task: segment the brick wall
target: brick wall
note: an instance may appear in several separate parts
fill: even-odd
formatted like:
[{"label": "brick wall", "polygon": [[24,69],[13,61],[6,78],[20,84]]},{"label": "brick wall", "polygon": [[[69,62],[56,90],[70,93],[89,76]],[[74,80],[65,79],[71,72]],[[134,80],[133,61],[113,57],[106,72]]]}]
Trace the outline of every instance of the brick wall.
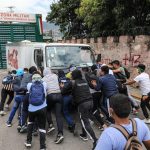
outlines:
[{"label": "brick wall", "polygon": [[93,38],[89,39],[78,39],[64,40],[60,42],[67,43],[82,43],[91,45],[91,46],[95,51],[96,54],[101,54],[103,63],[107,63],[106,64],[116,59],[121,61],[123,65],[124,65],[129,68],[129,69],[132,73],[132,75],[135,75],[135,70],[133,66],[134,66],[140,63],[144,63],[147,67],[147,70],[149,74],[150,72],[150,36],[147,36],[141,35],[136,37],[130,36],[111,37],[100,37],[96,39]]}]

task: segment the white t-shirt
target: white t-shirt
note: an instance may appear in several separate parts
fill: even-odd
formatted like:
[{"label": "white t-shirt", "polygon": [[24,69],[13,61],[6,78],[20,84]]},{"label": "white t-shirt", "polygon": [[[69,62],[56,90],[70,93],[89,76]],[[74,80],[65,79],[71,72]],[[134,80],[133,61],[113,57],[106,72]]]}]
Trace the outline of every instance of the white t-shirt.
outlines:
[{"label": "white t-shirt", "polygon": [[139,84],[142,96],[143,95],[147,95],[150,91],[150,78],[148,74],[144,72],[142,73],[135,78],[134,81],[135,81]]},{"label": "white t-shirt", "polygon": [[[103,132],[98,141],[98,143],[95,149],[96,150],[124,150],[124,148],[126,144],[127,141],[121,132],[116,129],[112,127],[110,127],[103,131]],[[145,123],[141,120],[137,118],[135,120],[137,124],[137,134],[138,140],[142,143],[144,141],[149,141],[150,139],[150,133],[149,129]],[[128,133],[132,133],[133,132],[132,129],[132,123],[130,122],[131,123],[127,125],[123,125],[124,127],[128,132]]]}]

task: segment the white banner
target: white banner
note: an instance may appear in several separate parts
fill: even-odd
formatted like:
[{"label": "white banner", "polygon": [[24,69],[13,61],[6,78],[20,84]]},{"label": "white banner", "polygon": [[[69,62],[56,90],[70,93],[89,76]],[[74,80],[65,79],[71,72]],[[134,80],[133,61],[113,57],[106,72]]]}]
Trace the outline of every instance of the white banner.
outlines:
[{"label": "white banner", "polygon": [[22,22],[26,23],[24,22],[28,23],[26,22],[31,23],[35,23],[36,21],[36,16],[33,14],[18,13],[14,13],[4,12],[0,12],[0,22]]}]

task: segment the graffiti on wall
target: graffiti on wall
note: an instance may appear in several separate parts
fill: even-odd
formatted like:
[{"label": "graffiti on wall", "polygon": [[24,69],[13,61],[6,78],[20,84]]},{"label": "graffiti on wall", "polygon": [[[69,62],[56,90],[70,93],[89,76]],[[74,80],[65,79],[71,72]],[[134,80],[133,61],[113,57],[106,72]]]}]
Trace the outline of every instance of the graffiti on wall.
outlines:
[{"label": "graffiti on wall", "polygon": [[[141,55],[137,54],[129,53],[131,54],[126,54],[122,57],[120,61],[121,61],[122,64],[126,66],[130,65],[131,66],[135,66],[139,64],[140,62]],[[102,63],[107,64],[108,64],[114,60],[115,59],[109,58],[102,58]]]}]

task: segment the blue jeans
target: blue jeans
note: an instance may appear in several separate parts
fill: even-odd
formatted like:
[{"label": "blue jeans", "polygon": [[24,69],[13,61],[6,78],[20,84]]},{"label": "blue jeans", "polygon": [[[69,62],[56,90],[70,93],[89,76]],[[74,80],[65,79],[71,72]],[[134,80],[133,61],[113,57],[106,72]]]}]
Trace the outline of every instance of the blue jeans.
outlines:
[{"label": "blue jeans", "polygon": [[63,96],[63,110],[64,116],[69,126],[73,126],[74,124],[73,118],[72,117],[69,112],[69,105],[70,105],[72,100],[72,96],[70,95],[66,95],[68,96]]},{"label": "blue jeans", "polygon": [[[14,104],[10,113],[9,118],[7,122],[10,123],[11,123],[15,115],[15,114],[19,107],[21,108],[20,113],[21,113],[20,116],[22,116],[22,112],[23,104],[24,95],[16,95],[14,100]],[[19,119],[19,125],[23,124],[22,123],[22,119]]]}]

